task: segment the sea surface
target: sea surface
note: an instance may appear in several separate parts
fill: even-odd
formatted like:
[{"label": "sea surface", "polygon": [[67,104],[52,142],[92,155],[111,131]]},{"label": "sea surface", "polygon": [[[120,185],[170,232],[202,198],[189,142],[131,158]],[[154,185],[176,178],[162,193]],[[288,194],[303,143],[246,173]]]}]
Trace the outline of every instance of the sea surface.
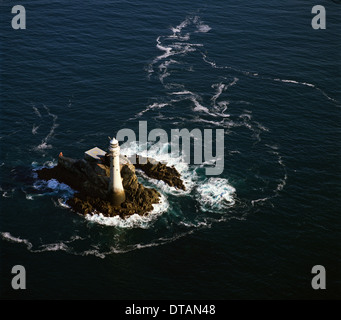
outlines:
[{"label": "sea surface", "polygon": [[[309,1],[216,1],[160,1],[100,0],[92,1],[24,0],[19,3],[26,8],[26,30],[14,30],[11,25],[13,1],[0,1],[0,199],[0,299],[341,299],[340,191],[341,165],[340,127],[341,90],[341,5],[336,1],[317,1],[326,8],[326,30],[314,30],[311,25],[313,3]],[[208,176],[205,170],[212,163],[186,164],[181,155],[173,158],[169,153],[170,141],[148,155],[176,166],[185,182],[186,191],[179,191],[138,173],[139,181],[160,191],[162,200],[148,217],[133,216],[126,220],[102,217],[100,213],[85,217],[70,210],[64,203],[75,191],[54,180],[38,181],[35,170],[56,165],[59,153],[80,159],[86,150],[96,146],[107,151],[109,139],[121,129],[133,129],[138,138],[140,121],[147,121],[148,132],[159,127],[170,135],[172,129],[224,129],[224,172],[217,176]],[[26,290],[13,290],[11,285],[13,265],[23,265],[26,270]],[[314,290],[311,285],[314,265],[322,265],[326,271],[326,289]],[[150,145],[135,144],[122,149],[122,153],[145,152]]]}]

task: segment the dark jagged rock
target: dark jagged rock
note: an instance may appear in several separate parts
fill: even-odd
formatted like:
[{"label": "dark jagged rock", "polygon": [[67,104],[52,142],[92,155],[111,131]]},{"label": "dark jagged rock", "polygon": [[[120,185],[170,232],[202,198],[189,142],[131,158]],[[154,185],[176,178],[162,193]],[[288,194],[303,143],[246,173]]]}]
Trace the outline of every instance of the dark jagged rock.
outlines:
[{"label": "dark jagged rock", "polygon": [[164,181],[169,185],[178,189],[186,190],[182,180],[181,180],[179,172],[175,168],[174,166],[170,167],[163,163],[154,160],[149,158],[143,158],[143,162],[141,156],[136,156],[136,162],[135,167],[144,171],[146,175],[152,178]]},{"label": "dark jagged rock", "polygon": [[[122,181],[126,196],[126,200],[119,206],[113,206],[108,198],[108,189],[110,176],[109,159],[106,155],[101,161],[90,161],[83,159],[73,159],[60,155],[58,159],[58,166],[51,168],[43,168],[37,171],[38,178],[44,180],[55,179],[70,186],[72,188],[77,191],[72,199],[68,199],[67,203],[72,209],[84,215],[99,212],[105,216],[110,217],[118,215],[123,218],[127,217],[135,213],[141,215],[145,215],[153,209],[153,204],[159,203],[160,197],[159,192],[154,189],[146,187],[139,183],[136,175],[134,165],[124,156],[120,155],[120,165]],[[141,165],[135,165],[145,171],[147,175],[153,178],[161,179],[170,185],[178,187],[184,190],[180,175],[175,168],[168,167],[164,164],[149,161],[145,166]],[[157,174],[156,170],[160,170],[160,174]]]}]

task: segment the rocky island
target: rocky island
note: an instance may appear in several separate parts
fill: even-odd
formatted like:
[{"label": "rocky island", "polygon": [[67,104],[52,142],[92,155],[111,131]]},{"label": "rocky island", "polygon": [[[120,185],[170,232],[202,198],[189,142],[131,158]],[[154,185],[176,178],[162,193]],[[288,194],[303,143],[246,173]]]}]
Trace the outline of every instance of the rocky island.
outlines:
[{"label": "rocky island", "polygon": [[174,188],[185,190],[185,187],[178,171],[174,168],[150,158],[146,158],[136,155],[136,164],[135,165],[125,156],[119,153],[119,148],[117,140],[113,139],[108,153],[96,147],[85,152],[83,159],[75,159],[59,154],[57,167],[49,168],[43,168],[37,171],[38,179],[45,180],[55,179],[60,182],[68,185],[76,191],[72,199],[67,200],[67,204],[75,211],[84,215],[88,214],[101,213],[107,217],[119,216],[123,218],[129,217],[133,214],[146,215],[153,210],[153,204],[159,203],[160,199],[160,195],[158,191],[152,188],[148,188],[138,182],[135,169],[143,170],[145,174],[151,178],[161,180]]}]

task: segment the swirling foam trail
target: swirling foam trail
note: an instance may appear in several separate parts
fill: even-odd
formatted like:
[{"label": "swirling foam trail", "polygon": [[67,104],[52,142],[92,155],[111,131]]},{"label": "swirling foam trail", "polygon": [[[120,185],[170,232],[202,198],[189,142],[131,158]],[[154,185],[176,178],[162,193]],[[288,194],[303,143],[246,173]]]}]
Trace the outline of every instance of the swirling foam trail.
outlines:
[{"label": "swirling foam trail", "polygon": [[[326,94],[323,90],[319,88],[315,85],[310,83],[305,82],[301,82],[293,80],[280,79],[276,78],[277,79],[272,79],[273,81],[277,81],[285,83],[289,83],[301,85],[311,87],[319,91],[328,99],[334,102],[335,103],[340,103],[335,99]],[[271,79],[270,77],[269,79]]]},{"label": "swirling foam trail", "polygon": [[151,110],[160,109],[164,108],[164,107],[169,105],[169,103],[154,103],[152,104],[147,106],[146,109],[143,110],[137,114],[133,117],[128,120],[134,120],[140,117],[146,112],[147,112]]},{"label": "swirling foam trail", "polygon": [[32,133],[33,135],[37,134],[37,130],[39,129],[39,126],[36,126],[34,123],[32,129]]},{"label": "swirling foam trail", "polygon": [[[147,69],[149,76],[154,72],[154,65],[158,63],[159,61],[164,60],[171,56],[181,55],[190,52],[196,51],[196,47],[204,46],[201,44],[196,44],[185,42],[183,41],[189,41],[191,36],[191,32],[187,32],[186,34],[182,34],[183,29],[193,24],[196,28],[195,32],[200,32],[205,33],[211,30],[210,26],[202,22],[198,16],[188,16],[185,20],[175,27],[171,27],[172,35],[158,36],[156,40],[156,46],[159,50],[164,52],[163,54],[155,57]],[[178,63],[175,59],[170,59],[159,66],[159,70],[164,72],[160,75],[159,79],[163,84],[163,79],[169,75],[167,72],[168,65],[171,63]],[[172,43],[167,46],[162,43],[163,38],[165,40],[172,40]],[[180,41],[175,43],[174,40]]]},{"label": "swirling foam trail", "polygon": [[25,239],[23,239],[16,237],[12,236],[9,232],[1,232],[0,234],[3,240],[6,240],[10,242],[17,243],[22,243],[26,245],[26,246],[29,250],[32,249],[33,246],[32,243]]},{"label": "swirling foam trail", "polygon": [[0,232],[0,235],[3,240],[14,243],[24,244],[29,252],[34,253],[52,252],[59,251],[63,251],[70,254],[81,256],[86,256],[90,255],[95,256],[99,258],[104,259],[107,255],[114,254],[126,253],[132,251],[142,249],[149,247],[154,247],[162,245],[169,242],[174,241],[187,235],[192,233],[193,229],[184,233],[180,233],[171,237],[161,237],[156,239],[150,243],[139,243],[131,245],[126,245],[122,247],[118,244],[108,250],[101,250],[100,245],[96,244],[91,245],[92,249],[84,250],[79,251],[70,245],[76,241],[82,241],[90,238],[89,235],[85,238],[76,235],[71,237],[70,240],[60,240],[54,243],[50,243],[41,245],[36,249],[33,249],[33,244],[29,240],[18,237],[13,236],[8,232]]},{"label": "swirling foam trail", "polygon": [[300,85],[311,87],[320,92],[329,100],[334,102],[335,103],[340,104],[340,102],[335,99],[331,97],[324,91],[315,85],[311,83],[306,82],[302,82],[294,80],[286,79],[275,78],[264,76],[259,75],[258,73],[247,71],[241,70],[233,67],[227,66],[218,66],[215,61],[210,60],[206,54],[201,51],[201,56],[202,54],[203,61],[210,65],[211,65],[212,68],[221,69],[227,69],[232,70],[236,72],[241,73],[246,76],[260,78],[266,80],[274,81],[278,82],[295,84]]},{"label": "swirling foam trail", "polygon": [[44,244],[38,247],[38,249],[33,249],[33,244],[29,240],[25,239],[21,239],[20,237],[16,237],[12,235],[8,232],[1,232],[0,235],[3,240],[14,243],[20,243],[24,244],[29,252],[34,253],[50,252],[61,251],[71,254],[83,256],[88,255],[92,255],[96,256],[100,258],[105,258],[106,254],[110,253],[114,253],[114,251],[102,253],[97,250],[88,250],[80,252],[75,251],[73,248],[68,245],[68,244],[78,240],[83,240],[85,239],[77,236],[72,236],[70,240],[61,241],[54,243]]},{"label": "swirling foam trail", "polygon": [[265,145],[271,149],[270,153],[274,154],[277,158],[277,160],[278,164],[282,167],[283,171],[283,178],[279,179],[279,182],[276,187],[273,191],[273,195],[263,198],[252,200],[251,201],[252,206],[253,206],[257,203],[262,203],[267,201],[280,195],[280,193],[284,188],[287,182],[288,176],[287,169],[285,165],[281,156],[277,150],[278,150],[278,146]]},{"label": "swirling foam trail", "polygon": [[46,137],[42,140],[41,144],[38,145],[35,149],[35,150],[39,150],[48,149],[52,148],[52,146],[48,144],[47,145],[48,140],[52,137],[54,133],[56,128],[59,126],[56,122],[58,118],[58,116],[54,114],[51,113],[48,107],[44,105],[45,110],[46,110],[48,115],[53,118],[52,125],[49,132]]},{"label": "swirling foam trail", "polygon": [[274,152],[278,157],[278,162],[282,167],[284,172],[284,176],[281,180],[279,184],[278,184],[276,189],[277,195],[279,191],[282,191],[286,184],[288,178],[287,171],[286,167],[283,161],[281,156],[278,152]]},{"label": "swirling foam trail", "polygon": [[42,117],[41,114],[37,108],[37,107],[34,106],[32,107],[37,116],[41,118]]}]

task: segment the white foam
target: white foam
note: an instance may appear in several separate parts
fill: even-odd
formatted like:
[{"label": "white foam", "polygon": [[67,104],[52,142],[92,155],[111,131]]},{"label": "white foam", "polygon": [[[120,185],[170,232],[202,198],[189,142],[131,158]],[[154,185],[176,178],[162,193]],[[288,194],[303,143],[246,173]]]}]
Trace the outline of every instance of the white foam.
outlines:
[{"label": "white foam", "polygon": [[43,245],[42,244],[41,249],[35,251],[37,252],[54,251],[68,251],[71,249],[63,242],[57,242],[59,243],[55,243]]},{"label": "white foam", "polygon": [[213,124],[215,126],[220,126],[224,125],[224,120],[220,121],[207,120],[199,117],[197,117],[190,121],[195,122],[199,122]]},{"label": "white foam", "polygon": [[202,227],[207,228],[211,227],[211,223],[209,223],[206,221],[189,222],[187,221],[180,221],[179,224],[184,226],[188,228],[200,228]]},{"label": "white foam", "polygon": [[66,252],[70,254],[78,255],[82,256],[87,255],[93,255],[104,259],[107,254],[115,253],[115,250],[111,250],[110,252],[101,252],[97,249],[78,252],[71,247],[66,244],[71,243],[77,240],[84,240],[84,238],[77,236],[72,236],[70,240],[60,241],[54,243],[44,244],[40,246],[36,249],[33,249],[33,244],[29,240],[18,237],[13,236],[8,232],[0,232],[1,238],[9,242],[17,243],[21,243],[25,245],[30,252],[35,253],[51,252],[62,251]]},{"label": "white foam", "polygon": [[279,149],[278,145],[272,145],[266,144],[264,145],[272,149],[273,150],[278,150]]},{"label": "white foam", "polygon": [[165,54],[161,55],[162,56],[157,57],[157,60],[161,60],[171,55],[175,54],[176,53],[171,53],[172,49],[172,47],[166,47],[160,44],[162,43],[159,41],[160,37],[158,37],[157,40],[157,44],[156,46],[159,50],[164,51],[165,51]]},{"label": "white foam", "polygon": [[283,79],[276,78],[272,80],[281,82],[286,83],[298,84],[307,86],[315,88],[316,86],[313,84],[304,82],[300,82],[295,80],[291,80]]},{"label": "white foam", "polygon": [[101,213],[88,214],[85,216],[86,220],[108,226],[113,226],[121,228],[140,228],[145,229],[149,228],[150,224],[160,215],[168,209],[169,205],[168,201],[167,201],[166,197],[161,194],[160,203],[156,204],[153,204],[153,210],[145,216],[137,215],[139,214],[134,214],[124,219],[118,216],[110,217],[106,217]]},{"label": "white foam", "polygon": [[[168,58],[168,57],[173,56],[184,55],[190,52],[195,52],[197,47],[202,47],[204,44],[197,43],[183,42],[185,41],[189,41],[191,36],[191,32],[183,33],[182,34],[182,30],[186,27],[194,23],[198,29],[194,32],[208,32],[211,28],[207,25],[202,23],[198,17],[188,17],[175,27],[171,27],[172,35],[158,36],[156,40],[156,47],[161,51],[163,51],[163,54],[155,57],[147,69],[149,76],[154,72],[154,67],[158,62]],[[159,78],[159,79],[163,84],[163,80],[170,74],[167,71],[167,64],[163,63],[159,67],[160,70],[165,69],[163,73]],[[171,43],[166,45],[164,41],[170,41]],[[171,59],[173,63],[180,63],[175,60]],[[181,42],[175,42],[174,40],[177,40]]]},{"label": "white foam", "polygon": [[32,129],[32,133],[33,135],[37,134],[37,130],[39,129],[39,126],[35,126],[35,125],[34,123]]},{"label": "white foam", "polygon": [[260,76],[258,72],[254,72],[246,71],[231,67],[232,66],[218,66],[215,61],[210,60],[206,54],[202,52],[200,52],[202,56],[203,61],[210,65],[211,65],[212,68],[219,69],[228,69],[242,74],[246,76],[269,80],[271,81],[275,81],[284,83],[288,83],[301,85],[310,87],[315,89],[322,93],[327,99],[335,103],[339,104],[340,102],[337,100],[328,95],[325,91],[319,88],[315,85],[311,83],[305,82],[295,81],[297,80],[284,79],[268,77]]},{"label": "white foam", "polygon": [[193,233],[193,229],[185,232],[177,234],[171,237],[161,237],[157,239],[156,238],[153,242],[147,243],[139,243],[131,245],[129,245],[123,248],[116,247],[112,247],[110,248],[110,252],[108,252],[102,253],[105,255],[115,253],[126,253],[131,251],[138,250],[146,248],[161,246],[162,245],[170,242],[175,241],[185,236]]},{"label": "white foam", "polygon": [[[188,17],[178,25],[175,27],[171,27],[171,30],[173,33],[171,37],[178,37],[180,36],[183,29],[193,24],[197,27],[196,28],[195,32],[199,32],[206,33],[210,31],[211,29],[211,27],[203,22],[199,16],[188,16]],[[189,33],[185,34],[188,35]]]},{"label": "white foam", "polygon": [[52,125],[48,134],[47,135],[35,149],[35,150],[42,151],[40,150],[51,149],[52,147],[52,145],[47,143],[54,134],[55,130],[59,125],[56,122],[58,118],[56,115],[51,113],[48,107],[44,105],[44,107],[50,117],[52,117]]},{"label": "white foam", "polygon": [[41,118],[42,117],[38,109],[34,106],[32,107],[36,115]]},{"label": "white foam", "polygon": [[79,240],[81,241],[87,239],[76,235],[71,237],[70,240],[56,241],[58,242],[40,245],[37,249],[33,249],[33,244],[29,240],[18,237],[13,236],[8,232],[1,232],[0,235],[2,239],[11,242],[16,243],[20,243],[24,244],[27,248],[29,252],[34,253],[53,252],[62,251],[71,254],[81,256],[86,256],[91,255],[103,259],[108,255],[124,253],[145,248],[159,246],[169,242],[174,241],[188,234],[192,233],[192,231],[176,235],[170,238],[159,238],[152,242],[148,243],[139,243],[122,247],[118,244],[105,251],[101,251],[100,246],[96,245],[91,245],[91,249],[89,249],[82,251],[78,251],[69,244],[75,241]]},{"label": "white foam", "polygon": [[285,174],[284,177],[277,186],[276,190],[278,191],[282,191],[286,184],[286,181],[288,177],[287,178],[287,174]]},{"label": "white foam", "polygon": [[56,166],[58,162],[56,161],[58,160],[52,159],[54,160],[49,160],[43,163],[43,166],[46,167],[51,168]]},{"label": "white foam", "polygon": [[103,259],[105,258],[107,254],[116,253],[125,253],[118,250],[116,252],[115,248],[111,248],[111,252],[106,252],[102,253],[97,250],[98,249],[87,250],[83,252],[80,254],[78,255],[85,256],[92,255],[97,257]]},{"label": "white foam", "polygon": [[182,90],[184,91],[172,92],[168,94],[173,95],[191,95],[195,96],[196,95],[192,92],[187,90]]},{"label": "white foam", "polygon": [[280,182],[277,186],[276,191],[282,191],[286,184],[288,178],[287,171],[286,167],[283,161],[281,156],[276,152],[273,153],[276,153],[278,156],[278,162],[280,166],[282,166],[284,172],[284,176],[280,181]]},{"label": "white foam", "polygon": [[13,196],[15,189],[15,188],[10,189],[12,190],[4,190],[1,188],[2,193],[3,191],[2,196],[5,198],[9,198],[13,197]]},{"label": "white foam", "polygon": [[[204,112],[209,115],[216,118],[218,117],[227,118],[231,116],[228,114],[223,113],[227,108],[228,107],[224,107],[224,109],[222,112],[218,112],[214,109],[209,109],[200,104],[198,100],[198,96],[196,97],[190,97],[189,99],[194,103],[195,107],[193,110],[193,111],[200,112]],[[212,124],[212,121],[207,121],[203,119],[202,120],[204,121],[198,121],[201,122],[211,122]],[[223,119],[222,121],[219,123],[223,123]]]},{"label": "white foam", "polygon": [[214,107],[215,105],[216,107],[216,101],[221,95],[221,94],[229,88],[235,85],[239,80],[239,78],[235,77],[234,78],[231,82],[227,84],[222,83],[218,83],[211,85],[213,86],[211,87],[216,89],[216,91],[215,95],[213,95],[211,99]]},{"label": "white foam", "polygon": [[254,121],[254,122],[260,130],[267,132],[271,131],[268,129],[268,128],[256,121]]},{"label": "white foam", "polygon": [[67,185],[63,183],[61,183],[55,179],[52,179],[47,181],[47,187],[54,190],[68,191],[72,192],[72,189]]},{"label": "white foam", "polygon": [[9,232],[1,232],[0,234],[2,238],[2,239],[6,240],[10,242],[17,243],[22,243],[26,245],[28,249],[31,249],[33,245],[32,244],[32,243],[25,239],[20,239],[22,238],[12,236]]},{"label": "white foam", "polygon": [[25,196],[27,200],[34,200],[33,195],[29,194],[26,194]]},{"label": "white foam", "polygon": [[221,212],[234,205],[235,201],[234,198],[236,190],[229,184],[227,179],[221,178],[210,178],[205,182],[200,184],[197,189],[197,199],[200,204],[203,211]]},{"label": "white foam", "polygon": [[164,83],[164,79],[168,77],[169,75],[170,77],[170,73],[166,72],[162,73],[159,77],[160,82],[163,84]]},{"label": "white foam", "polygon": [[251,200],[251,201],[252,206],[256,205],[255,204],[260,202],[261,203],[265,202],[271,198],[273,197],[266,197],[264,198],[257,199],[255,200]]},{"label": "white foam", "polygon": [[154,184],[158,188],[167,193],[176,194],[185,194],[190,193],[195,184],[195,181],[197,178],[195,171],[191,170],[188,163],[185,162],[181,154],[177,156],[172,155],[170,152],[170,143],[165,144],[160,148],[153,148],[152,144],[148,150],[146,145],[139,145],[139,143],[134,141],[128,145],[122,145],[121,149],[121,153],[129,157],[137,154],[144,157],[149,157],[154,159],[157,161],[164,163],[168,166],[174,166],[179,173],[187,191],[179,190],[170,186],[162,181],[150,178],[142,174],[144,178]]},{"label": "white foam", "polygon": [[[67,185],[63,183],[61,183],[55,179],[51,179],[47,181],[41,180],[36,181],[33,185],[34,188],[38,190],[44,190],[48,188],[53,190],[53,194],[57,194],[60,193],[63,195],[68,197],[73,195],[76,192],[72,188]],[[36,195],[32,195],[33,198],[38,196],[42,196],[42,194],[38,194]]]},{"label": "white foam", "polygon": [[166,60],[163,64],[162,62],[159,66],[159,70],[161,71],[164,70],[168,70],[166,69],[170,66],[168,65],[175,64],[179,64],[179,62],[175,60],[171,59],[168,59],[170,60]]},{"label": "white foam", "polygon": [[36,147],[35,146],[35,150],[40,150],[51,149],[52,147],[52,145],[50,144],[48,144],[44,141]]},{"label": "white foam", "polygon": [[209,25],[205,24],[200,24],[198,25],[198,29],[197,31],[202,33],[206,33],[210,31],[211,29],[211,27]]},{"label": "white foam", "polygon": [[198,98],[192,97],[189,99],[194,103],[195,107],[195,108],[192,110],[197,112],[199,111],[204,112],[210,114],[211,114],[208,109],[209,108],[207,108],[200,104],[198,100],[196,99]]},{"label": "white foam", "polygon": [[196,172],[190,173],[189,171],[184,174],[184,172],[182,172],[182,174],[181,178],[186,189],[187,190],[178,189],[174,187],[168,185],[168,184],[161,180],[154,179],[149,177],[141,170],[137,170],[137,173],[145,180],[153,184],[154,187],[159,190],[167,194],[171,194],[179,196],[183,196],[189,194],[193,188],[195,184],[194,180],[197,176]]},{"label": "white foam", "polygon": [[251,120],[252,116],[251,115],[247,113],[242,113],[244,114],[240,114],[239,117],[239,118]]},{"label": "white foam", "polygon": [[53,251],[63,250],[65,251],[68,249],[66,245],[62,242],[51,244],[42,245],[40,249],[36,250],[32,250],[33,246],[33,245],[29,240],[18,237],[13,236],[8,232],[1,232],[1,237],[5,240],[15,243],[21,243],[25,244],[28,250],[32,252],[36,252]]},{"label": "white foam", "polygon": [[187,191],[180,190],[173,188],[162,182],[161,185],[164,185],[163,189],[171,193],[175,194],[182,193],[180,194],[189,193],[195,185],[195,181],[197,177],[196,173],[192,170],[190,170],[189,164],[185,162],[181,154],[177,156],[175,156],[169,153],[170,145],[169,143],[164,145],[161,149],[154,149],[148,150],[148,154],[146,151],[142,152],[142,156],[147,156],[152,158],[160,162],[164,162],[170,167],[174,166],[179,173]]},{"label": "white foam", "polygon": [[216,100],[219,98],[223,91],[225,91],[227,87],[225,84],[221,83],[217,84],[213,84],[212,87],[216,89],[216,93],[211,99],[214,106],[216,104]]},{"label": "white foam", "polygon": [[157,43],[156,46],[159,50],[164,51],[164,54],[161,55],[156,57],[153,61],[149,67],[148,71],[150,72],[154,72],[153,69],[153,65],[157,63],[159,61],[168,58],[168,57],[173,55],[177,53],[173,51],[172,52],[173,48],[171,46],[167,47],[163,45],[162,44],[160,38],[161,40],[161,36],[159,36],[156,40]]},{"label": "white foam", "polygon": [[168,73],[168,68],[170,64],[180,64],[176,60],[170,59],[159,65],[159,70],[160,72],[159,79],[162,84],[164,84],[164,79],[171,75],[169,71]]},{"label": "white foam", "polygon": [[150,105],[149,105],[143,110],[137,114],[134,118],[131,118],[131,120],[142,116],[143,114],[147,112],[155,109],[159,109],[163,108],[168,105],[170,104],[167,103],[154,103]]},{"label": "white foam", "polygon": [[210,65],[212,66],[210,67],[217,69],[221,69],[222,67],[217,66],[217,65],[214,61],[210,61],[207,56],[207,55],[202,52],[201,52],[203,59],[203,61],[209,64]]},{"label": "white foam", "polygon": [[174,27],[171,27],[171,29],[173,33],[173,35],[174,35],[181,32],[183,28],[184,28],[188,25],[190,21],[189,22],[189,18],[186,18],[185,20],[181,22],[178,26]]},{"label": "white foam", "polygon": [[58,198],[57,202],[52,199],[53,202],[56,208],[57,207],[64,209],[68,209],[72,208],[70,206],[66,204],[65,199],[59,198]]}]

